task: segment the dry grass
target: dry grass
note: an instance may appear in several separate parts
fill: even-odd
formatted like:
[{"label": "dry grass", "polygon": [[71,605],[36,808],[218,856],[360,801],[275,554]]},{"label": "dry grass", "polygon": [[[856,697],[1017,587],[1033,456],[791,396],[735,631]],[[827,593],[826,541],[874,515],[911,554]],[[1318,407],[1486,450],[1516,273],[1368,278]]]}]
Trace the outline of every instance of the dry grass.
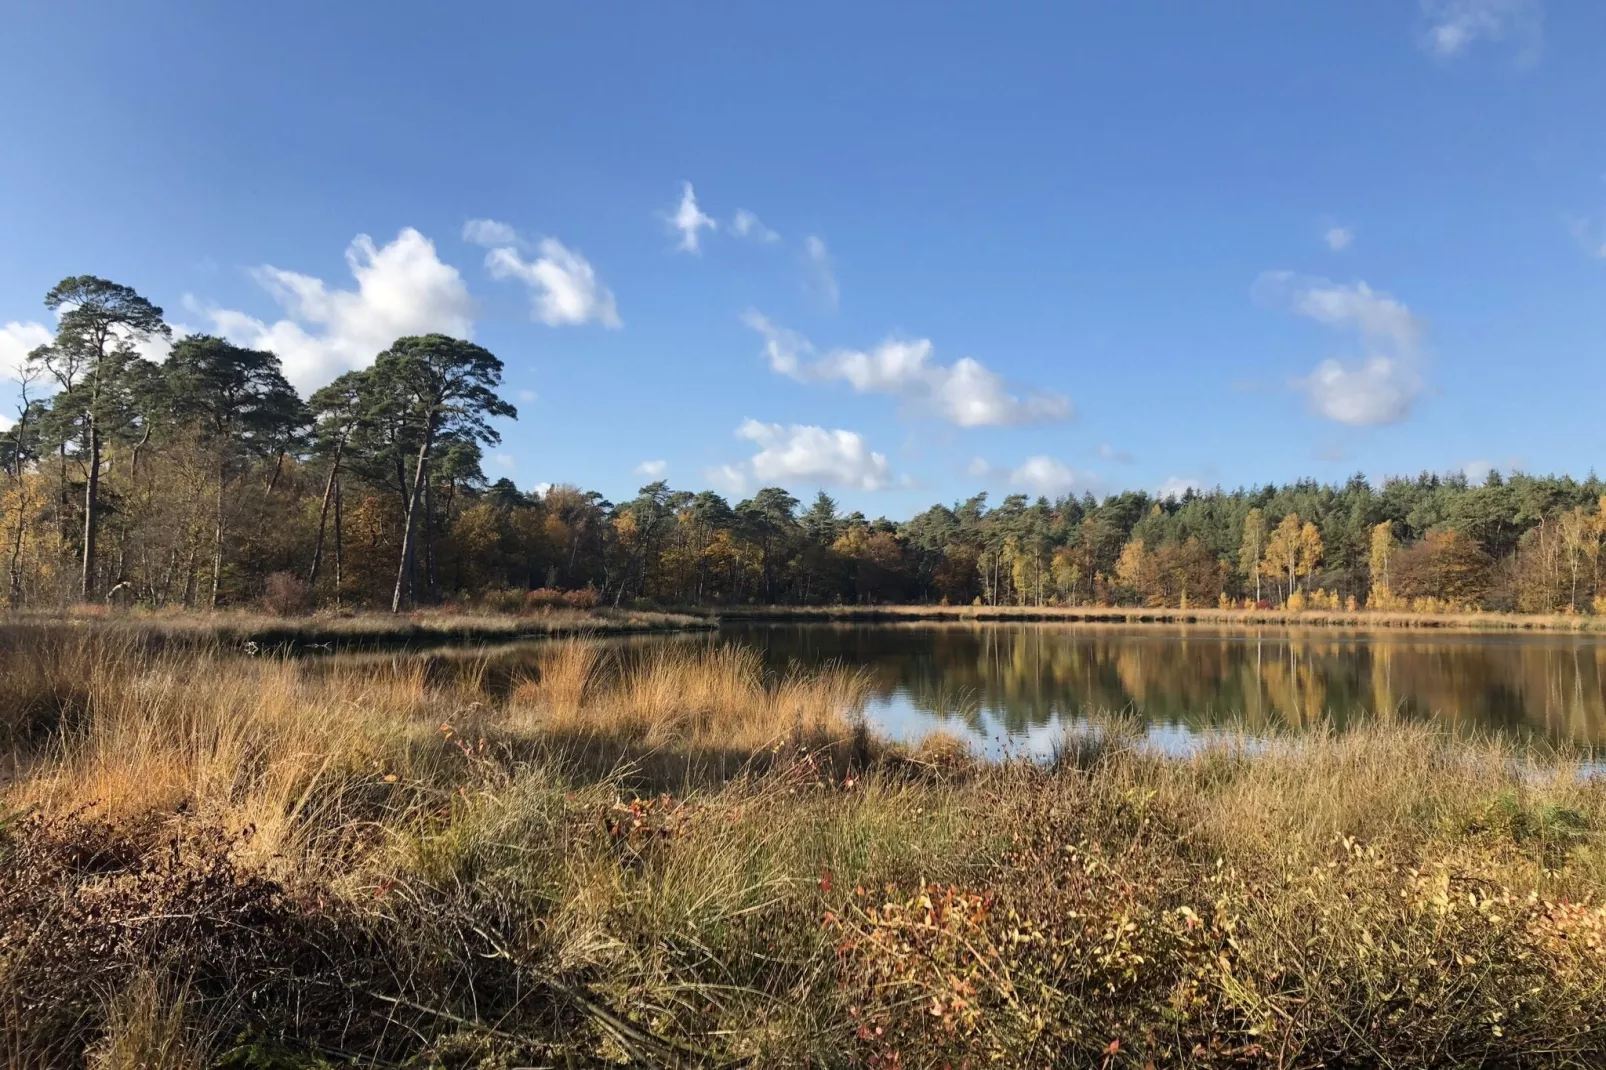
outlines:
[{"label": "dry grass", "polygon": [[1189,759],[1167,759],[1135,745],[1131,726],[1114,720],[1044,764],[977,764],[952,737],[903,748],[878,745],[857,722],[864,681],[846,670],[769,675],[748,651],[692,644],[676,652],[555,643],[529,676],[503,681],[488,658],[292,661],[150,645],[81,628],[0,650],[0,712],[17,772],[1,789],[0,887],[0,1053],[16,1066],[299,1067],[401,1063],[460,1066],[593,1065],[1590,1066],[1606,1057],[1606,788],[1568,759],[1401,725],[1218,742]]},{"label": "dry grass", "polygon": [[423,609],[404,614],[322,611],[299,617],[282,617],[251,610],[227,610],[210,613],[175,610],[117,609],[109,607],[79,606],[60,611],[0,611],[0,629],[29,633],[38,628],[90,629],[114,638],[126,637],[149,644],[256,646],[265,649],[368,649],[400,646],[699,630],[713,627],[706,616],[635,610],[542,608],[524,613],[465,611],[453,608]]}]

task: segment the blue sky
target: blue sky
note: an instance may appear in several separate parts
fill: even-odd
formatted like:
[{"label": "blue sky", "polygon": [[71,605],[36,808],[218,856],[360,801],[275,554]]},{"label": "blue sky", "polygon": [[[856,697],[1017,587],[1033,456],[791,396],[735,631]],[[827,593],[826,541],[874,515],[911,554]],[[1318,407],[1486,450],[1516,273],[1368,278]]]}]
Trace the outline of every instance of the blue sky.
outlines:
[{"label": "blue sky", "polygon": [[655,473],[682,487],[828,489],[848,506],[897,517],[980,490],[1049,493],[1507,467],[1583,474],[1601,463],[1606,372],[1606,5],[1580,0],[1354,0],[1341,4],[1239,3],[686,5],[10,3],[0,85],[0,361],[14,360],[51,325],[40,297],[62,275],[94,272],[138,287],[181,325],[275,348],[303,388],[366,361],[396,333],[467,333],[503,358],[519,418],[485,468],[527,486],[568,481],[624,498]]}]

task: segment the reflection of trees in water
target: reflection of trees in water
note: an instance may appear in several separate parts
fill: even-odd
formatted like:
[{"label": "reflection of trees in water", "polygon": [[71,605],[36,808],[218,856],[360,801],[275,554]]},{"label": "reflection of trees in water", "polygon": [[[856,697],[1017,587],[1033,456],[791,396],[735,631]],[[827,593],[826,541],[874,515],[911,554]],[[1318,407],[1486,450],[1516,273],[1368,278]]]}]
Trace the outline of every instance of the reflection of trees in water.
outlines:
[{"label": "reflection of trees in water", "polygon": [[806,625],[743,629],[726,635],[763,644],[771,667],[836,660],[869,670],[878,697],[904,696],[915,708],[980,729],[990,724],[1013,734],[1090,711],[1137,710],[1150,720],[1198,729],[1236,722],[1252,730],[1280,726],[1302,727],[1330,719],[1340,727],[1364,716],[1439,720],[1461,731],[1533,732],[1550,738],[1587,743],[1606,741],[1606,643],[1567,637],[1372,635],[1267,630],[1227,634],[1191,629],[1130,631],[1031,625],[887,626]]}]

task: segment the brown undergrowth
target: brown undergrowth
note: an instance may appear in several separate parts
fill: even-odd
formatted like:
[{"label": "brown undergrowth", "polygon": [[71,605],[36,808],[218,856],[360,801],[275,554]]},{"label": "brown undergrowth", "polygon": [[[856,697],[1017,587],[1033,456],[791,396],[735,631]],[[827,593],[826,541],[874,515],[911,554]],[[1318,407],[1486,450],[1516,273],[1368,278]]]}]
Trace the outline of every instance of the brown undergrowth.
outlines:
[{"label": "brown undergrowth", "polygon": [[881,743],[857,720],[866,684],[846,669],[769,674],[749,652],[703,644],[665,653],[555,642],[532,672],[503,674],[493,658],[296,661],[151,646],[83,630],[52,633],[0,653],[0,718],[13,771],[0,799],[0,1056],[16,1067],[598,1066],[1596,1066],[1606,1055],[1606,791],[1570,760],[1398,725],[1216,743],[1188,760],[1159,757],[1113,720],[1041,764],[974,762],[949,740],[914,749]]}]

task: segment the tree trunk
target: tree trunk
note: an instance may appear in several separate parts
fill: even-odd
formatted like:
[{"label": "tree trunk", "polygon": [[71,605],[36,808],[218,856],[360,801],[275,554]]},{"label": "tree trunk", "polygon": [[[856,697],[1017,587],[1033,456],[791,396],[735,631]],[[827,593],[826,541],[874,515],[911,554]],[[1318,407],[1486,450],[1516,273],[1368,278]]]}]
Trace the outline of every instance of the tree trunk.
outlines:
[{"label": "tree trunk", "polygon": [[424,555],[424,576],[429,602],[434,603],[437,598],[437,579],[435,553],[435,541],[432,481],[426,480],[423,493]]},{"label": "tree trunk", "polygon": [[309,587],[314,589],[319,571],[327,521],[337,482],[340,462],[343,449],[343,439],[337,442],[322,500],[314,551],[307,581]]},{"label": "tree trunk", "polygon": [[101,456],[101,442],[98,428],[91,417],[88,435],[89,443],[89,463],[85,493],[85,509],[81,579],[81,598],[86,602],[94,596],[98,521],[98,493]]},{"label": "tree trunk", "polygon": [[409,585],[414,547],[414,534],[425,480],[427,476],[428,453],[432,445],[432,433],[426,433],[417,457],[414,480],[406,511],[400,561],[393,596],[392,613],[400,613],[409,593]]},{"label": "tree trunk", "polygon": [[265,495],[272,496],[282,472],[282,467],[286,452],[286,447],[281,446],[278,452],[275,465],[265,490]]},{"label": "tree trunk", "polygon": [[218,480],[215,504],[214,527],[214,540],[211,585],[209,608],[216,611],[218,603],[223,557],[224,527],[224,490],[226,482],[226,474],[224,466],[220,463],[217,475]]},{"label": "tree trunk", "polygon": [[335,513],[335,602],[337,609],[341,606],[343,586],[343,527],[342,504],[342,488],[338,479],[335,485],[334,509]]},{"label": "tree trunk", "polygon": [[9,606],[14,609],[21,605],[22,585],[22,577],[20,558],[28,507],[27,485],[19,481],[19,507],[11,550],[9,569]]}]

